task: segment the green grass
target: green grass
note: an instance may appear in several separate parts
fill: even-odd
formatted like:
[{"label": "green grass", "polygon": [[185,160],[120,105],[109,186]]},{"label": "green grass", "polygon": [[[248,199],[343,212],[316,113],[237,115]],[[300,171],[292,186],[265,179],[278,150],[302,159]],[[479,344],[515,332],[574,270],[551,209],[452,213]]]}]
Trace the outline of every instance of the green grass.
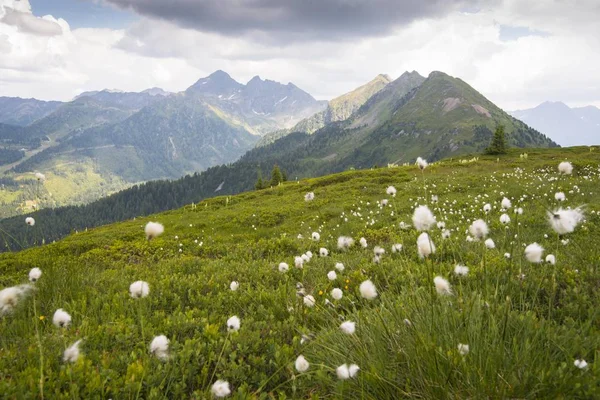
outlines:
[{"label": "green grass", "polygon": [[[40,398],[40,346],[43,354],[44,398],[211,398],[210,387],[218,378],[230,382],[233,398],[453,398],[596,398],[600,396],[600,324],[599,305],[600,259],[600,177],[598,148],[533,149],[525,160],[516,152],[503,157],[480,157],[478,161],[446,160],[432,165],[422,174],[415,166],[346,172],[231,197],[219,197],[172,211],[78,233],[54,244],[0,256],[0,288],[26,283],[29,269],[37,266],[44,272],[35,289],[36,315],[31,295],[23,299],[13,312],[0,318],[0,392],[7,398]],[[426,203],[451,232],[450,239],[442,240],[440,228],[430,232],[438,251],[429,259],[419,260],[416,250],[417,231],[398,229],[400,220],[410,224],[414,205]],[[568,199],[562,206],[586,205],[586,220],[561,244],[546,222],[546,210],[555,207],[554,192],[563,191]],[[487,219],[496,248],[487,251],[481,242],[466,242],[466,228],[476,218]],[[557,257],[557,265],[531,264],[523,256],[523,246],[536,241]],[[170,339],[170,359],[164,363],[148,353],[151,339],[161,333]],[[499,223],[501,198],[505,196],[525,212],[520,216],[508,211],[512,220],[507,229]],[[150,283],[150,296],[136,301],[129,296],[128,286],[139,279]],[[63,350],[78,339],[83,339],[79,361],[73,364],[62,363]],[[149,220],[164,223],[166,233],[148,243],[142,229]],[[51,317],[58,307],[72,314],[73,322],[66,330],[53,327]],[[334,370],[343,363],[361,366],[356,378],[340,382]],[[434,276],[448,278],[454,295],[439,297],[432,286]],[[360,297],[359,284],[371,279],[380,295],[371,302]],[[316,299],[316,306],[308,309],[296,294],[297,282]],[[576,167],[573,176],[559,176],[555,167],[566,158]],[[336,249],[338,236],[352,236],[357,242],[348,252]],[[312,364],[306,373],[297,373],[293,363],[300,353]],[[301,269],[294,268],[294,258],[310,250],[316,255]],[[241,318],[241,330],[228,334],[225,321],[234,314]],[[344,319],[357,322],[355,335],[346,335],[338,329]],[[458,262],[470,267],[469,275],[458,279],[452,272]],[[333,282],[326,277],[337,261],[346,265]],[[373,246],[386,248],[380,264],[373,263]],[[344,297],[337,302],[328,295],[335,286],[343,290]],[[584,371],[574,367],[574,360],[583,358],[590,364]],[[458,353],[458,343],[468,344],[471,350],[465,357]],[[291,265],[287,275],[277,271],[280,261]],[[390,184],[399,190],[394,199],[384,192]],[[44,221],[38,221],[33,228],[43,238]],[[391,253],[393,243],[404,244],[402,253]],[[315,201],[304,202],[304,193],[314,191]],[[481,209],[488,202],[495,207],[487,216]],[[309,240],[313,230],[321,233],[320,242]],[[318,257],[321,246],[330,250],[329,257]],[[233,279],[241,286],[235,293],[228,288]],[[357,243],[362,236],[369,242],[366,250]],[[384,198],[390,199],[387,208],[377,205]],[[431,194],[439,195],[439,203],[430,203]],[[301,345],[302,335],[312,338]]]}]

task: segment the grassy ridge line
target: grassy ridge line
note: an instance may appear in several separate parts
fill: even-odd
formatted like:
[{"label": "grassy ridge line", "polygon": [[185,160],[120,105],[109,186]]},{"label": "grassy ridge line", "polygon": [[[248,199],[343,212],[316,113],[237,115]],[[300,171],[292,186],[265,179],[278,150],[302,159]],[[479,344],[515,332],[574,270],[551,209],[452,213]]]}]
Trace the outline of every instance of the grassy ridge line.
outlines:
[{"label": "grassy ridge line", "polygon": [[[537,196],[535,201],[527,200],[521,226],[519,234],[524,244],[535,240],[553,251],[556,238],[542,236],[549,231],[544,208],[554,202],[541,196],[559,186],[566,191],[569,205],[588,204],[588,213],[599,211],[598,174],[599,154],[581,149],[530,151],[527,161],[513,155],[499,159],[483,158],[469,165],[450,160],[432,166],[425,174],[428,194],[439,194],[440,204],[431,208],[455,230],[450,243],[441,242],[438,230],[433,238],[439,250],[432,263],[420,261],[414,251],[415,232],[397,229],[400,220],[410,223],[410,214],[424,192],[421,174],[413,167],[348,172],[235,196],[210,199],[196,205],[71,236],[55,244],[0,256],[0,287],[21,283],[29,268],[37,266],[45,272],[38,289],[42,315],[50,316],[56,308],[64,308],[74,316],[73,327],[61,334],[48,322],[42,324],[46,358],[47,394],[72,397],[207,398],[212,376],[229,380],[239,398],[271,394],[292,397],[398,398],[398,394],[425,398],[512,397],[555,398],[559,396],[590,398],[598,394],[598,368],[578,372],[572,365],[573,358],[598,359],[598,320],[593,304],[597,304],[598,248],[582,249],[583,244],[600,240],[597,217],[590,216],[590,222],[568,238],[573,242],[559,252],[559,306],[549,318],[548,300],[552,286],[548,266],[521,265],[528,278],[523,281],[515,279],[522,260],[521,250],[513,252],[514,264],[501,257],[508,243],[496,211],[488,218],[498,249],[488,252],[488,279],[484,279],[480,246],[463,241],[467,221],[448,211],[452,202],[468,218],[481,217],[482,202],[499,203],[501,190],[519,199],[524,193]],[[27,393],[36,396],[36,357],[30,307],[27,303],[3,322],[1,366],[0,393]],[[431,272],[448,276],[457,258],[471,268],[472,276],[460,281],[452,279],[456,296],[438,301],[430,295]],[[316,254],[321,246],[331,249],[331,257],[312,259],[302,271],[292,268],[288,276],[277,273],[276,265],[308,250]],[[164,364],[148,355],[147,345],[152,335],[165,334],[171,341],[172,360]],[[82,359],[72,366],[62,367],[58,356],[64,344],[85,336]],[[126,292],[130,282],[140,279],[150,282],[151,293],[139,311]],[[566,158],[574,161],[577,175],[548,187],[543,175],[554,176],[557,162]],[[338,235],[366,236],[370,248],[341,252],[334,250]],[[344,362],[357,362],[362,369],[357,380],[339,383],[331,369]],[[405,244],[405,254],[385,255],[381,264],[372,264],[372,246],[381,244],[388,250],[396,241]],[[166,234],[148,244],[141,229],[148,219],[165,223]],[[359,297],[357,286],[368,277],[376,284],[381,297],[370,304]],[[307,310],[294,297],[296,281],[317,298],[318,306]],[[345,297],[334,310],[322,305],[333,285],[343,287]],[[298,375],[291,365],[300,352],[313,364],[308,374]],[[342,319],[357,320],[356,337],[341,336],[337,327]],[[242,318],[242,330],[228,337],[224,321],[235,313]],[[334,283],[327,280],[326,274],[338,260],[347,266]],[[470,343],[471,355],[465,359],[456,353],[457,343]],[[295,238],[299,232],[307,239],[314,230],[321,230],[321,242]],[[392,206],[384,212],[374,204],[387,196]],[[352,210],[377,220],[372,226],[352,214]],[[389,184],[400,190],[394,200],[384,194]],[[242,283],[238,293],[226,289],[233,279]],[[301,334],[317,335],[306,345],[300,345]],[[303,194],[314,190],[317,199],[306,204]],[[516,166],[527,172],[523,179],[513,175]],[[144,317],[144,332],[139,330],[140,311]],[[567,193],[576,184],[582,193]]]}]

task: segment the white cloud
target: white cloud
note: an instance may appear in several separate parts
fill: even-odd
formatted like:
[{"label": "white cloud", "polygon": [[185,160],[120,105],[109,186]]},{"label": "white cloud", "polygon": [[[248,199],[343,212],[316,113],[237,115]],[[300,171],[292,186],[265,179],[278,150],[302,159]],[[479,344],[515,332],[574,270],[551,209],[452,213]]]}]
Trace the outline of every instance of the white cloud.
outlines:
[{"label": "white cloud", "polygon": [[[463,79],[506,110],[534,106],[546,100],[564,100],[568,105],[600,104],[600,77],[594,69],[600,62],[600,41],[595,22],[599,15],[597,1],[577,1],[577,8],[568,3],[549,0],[536,2],[534,11],[527,10],[521,1],[505,0],[502,4],[470,13],[452,13],[440,18],[422,19],[396,28],[386,36],[358,38],[351,41],[318,40],[280,44],[257,33],[250,36],[226,36],[179,27],[169,22],[143,18],[124,30],[96,29],[70,29],[65,21],[47,18],[61,25],[61,35],[44,36],[22,31],[13,25],[0,23],[0,92],[4,94],[68,100],[80,91],[107,88],[137,91],[156,86],[173,91],[183,90],[199,78],[219,69],[229,72],[235,79],[245,82],[255,75],[287,83],[291,81],[320,99],[328,99],[353,89],[383,72],[395,77],[407,70],[416,70],[425,75],[434,70],[440,70]],[[526,36],[508,42],[500,40],[500,25],[523,26],[535,31],[547,32],[548,36]]]}]

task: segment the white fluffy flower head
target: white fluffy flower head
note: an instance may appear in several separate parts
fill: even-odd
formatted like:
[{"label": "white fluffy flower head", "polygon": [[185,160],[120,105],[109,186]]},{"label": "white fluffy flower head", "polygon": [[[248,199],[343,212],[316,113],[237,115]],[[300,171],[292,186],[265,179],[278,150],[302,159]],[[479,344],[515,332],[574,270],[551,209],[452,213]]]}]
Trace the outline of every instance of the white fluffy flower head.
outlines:
[{"label": "white fluffy flower head", "polygon": [[218,398],[222,398],[227,396],[231,393],[230,386],[229,382],[228,382],[224,380],[218,380],[212,385],[211,390],[211,392],[214,396]]},{"label": "white fluffy flower head", "polygon": [[27,217],[25,220],[26,224],[30,226],[34,226],[35,224],[35,219],[32,217]]},{"label": "white fluffy flower head", "polygon": [[302,373],[307,371],[310,365],[303,355],[299,355],[296,360],[295,363],[295,367],[298,372]]},{"label": "white fluffy flower head", "polygon": [[42,272],[39,268],[35,267],[36,268],[32,268],[29,273],[29,279],[31,282],[35,282],[41,278]]},{"label": "white fluffy flower head", "polygon": [[356,323],[352,321],[345,321],[340,325],[340,329],[346,334],[350,335],[355,333],[356,325]]},{"label": "white fluffy flower head", "polygon": [[239,317],[234,315],[227,320],[227,327],[228,331],[233,332],[238,331],[240,328],[240,324],[241,322]]},{"label": "white fluffy flower head", "polygon": [[360,293],[362,297],[368,300],[372,300],[376,298],[378,294],[375,285],[370,280],[366,280],[361,283],[359,287]]},{"label": "white fluffy flower head", "polygon": [[161,224],[157,222],[148,222],[145,227],[145,233],[148,240],[150,240],[157,237],[163,233],[164,233],[164,226]]},{"label": "white fluffy flower head", "polygon": [[528,261],[534,263],[540,263],[542,260],[542,256],[544,249],[537,243],[532,243],[525,248],[525,255]]},{"label": "white fluffy flower head", "polygon": [[417,247],[420,258],[424,258],[429,256],[434,253],[436,249],[428,234],[424,232],[419,235],[417,242]]},{"label": "white fluffy flower head", "polygon": [[56,310],[53,316],[53,324],[58,327],[61,328],[67,328],[71,321],[71,316],[66,312],[62,309],[57,309],[59,310]]},{"label": "white fluffy flower head", "polygon": [[474,237],[479,240],[484,238],[488,235],[489,231],[487,223],[483,220],[482,219],[478,219],[473,222],[469,227],[469,231],[473,237]]},{"label": "white fluffy flower head", "polygon": [[142,298],[148,296],[149,292],[149,286],[147,282],[143,281],[140,280],[132,283],[129,288],[131,298]]},{"label": "white fluffy flower head", "polygon": [[436,220],[433,214],[427,206],[423,205],[417,207],[414,211],[412,219],[413,224],[418,231],[427,231],[436,225]]},{"label": "white fluffy flower head", "polygon": [[82,340],[80,339],[73,344],[64,351],[63,356],[63,361],[65,362],[69,362],[73,363],[77,361],[80,355],[80,351],[79,346]]},{"label": "white fluffy flower head", "polygon": [[450,284],[447,280],[440,276],[436,276],[434,279],[434,284],[437,292],[441,295],[451,295],[452,293]]},{"label": "white fluffy flower head", "polygon": [[568,175],[572,174],[573,168],[572,164],[570,162],[564,161],[565,162],[561,162],[558,166],[558,169],[559,173],[563,174]]},{"label": "white fluffy flower head", "polygon": [[169,356],[168,352],[169,346],[169,339],[164,335],[155,336],[150,345],[150,353],[157,357],[158,359],[163,360],[167,360]]}]

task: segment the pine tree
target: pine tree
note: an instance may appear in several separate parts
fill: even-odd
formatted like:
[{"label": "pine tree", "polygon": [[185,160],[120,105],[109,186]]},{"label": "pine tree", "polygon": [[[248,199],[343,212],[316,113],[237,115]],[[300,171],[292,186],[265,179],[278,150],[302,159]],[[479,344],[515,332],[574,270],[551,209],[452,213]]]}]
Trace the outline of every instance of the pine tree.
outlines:
[{"label": "pine tree", "polygon": [[260,190],[265,188],[265,182],[263,181],[262,174],[262,173],[259,169],[258,173],[258,177],[255,187],[256,190]]},{"label": "pine tree", "polygon": [[504,126],[502,125],[498,125],[495,131],[491,142],[489,146],[485,151],[485,153],[490,155],[507,154],[507,146],[505,137]]},{"label": "pine tree", "polygon": [[283,181],[283,176],[280,169],[278,165],[274,165],[271,175],[271,179],[270,184],[272,186],[276,186]]}]

